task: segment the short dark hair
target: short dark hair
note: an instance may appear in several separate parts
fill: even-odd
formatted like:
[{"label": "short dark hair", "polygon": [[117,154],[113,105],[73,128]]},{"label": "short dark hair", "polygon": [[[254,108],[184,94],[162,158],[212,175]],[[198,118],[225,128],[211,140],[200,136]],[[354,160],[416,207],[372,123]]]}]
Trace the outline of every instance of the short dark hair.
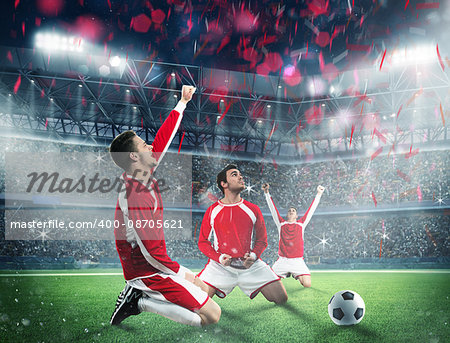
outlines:
[{"label": "short dark hair", "polygon": [[298,212],[297,208],[294,206],[290,206],[289,205],[288,210],[292,208],[293,209],[297,212]]},{"label": "short dark hair", "polygon": [[128,154],[123,154],[127,152],[132,152],[136,151],[136,147],[133,138],[137,136],[135,132],[131,130],[123,132],[114,138],[109,148],[109,151],[113,160],[116,165],[125,170],[127,170],[130,164],[130,159]]},{"label": "short dark hair", "polygon": [[218,187],[222,192],[224,195],[224,190],[221,184],[222,180],[224,182],[227,182],[226,175],[228,170],[234,169],[238,169],[236,165],[230,164],[229,164],[222,170],[217,174],[217,185]]}]

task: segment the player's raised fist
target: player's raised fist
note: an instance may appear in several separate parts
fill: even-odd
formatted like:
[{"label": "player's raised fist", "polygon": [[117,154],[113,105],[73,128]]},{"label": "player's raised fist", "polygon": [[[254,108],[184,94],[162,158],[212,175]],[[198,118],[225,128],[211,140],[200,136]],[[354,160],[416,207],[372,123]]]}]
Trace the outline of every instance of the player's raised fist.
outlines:
[{"label": "player's raised fist", "polygon": [[323,186],[319,185],[317,188],[317,193],[321,195],[322,194],[323,194],[325,188]]},{"label": "player's raised fist", "polygon": [[184,85],[182,87],[182,96],[181,101],[185,103],[189,102],[192,98],[192,97],[196,90],[196,88],[192,86]]},{"label": "player's raised fist", "polygon": [[270,192],[269,191],[270,185],[268,183],[264,183],[262,186],[262,190],[266,193]]}]

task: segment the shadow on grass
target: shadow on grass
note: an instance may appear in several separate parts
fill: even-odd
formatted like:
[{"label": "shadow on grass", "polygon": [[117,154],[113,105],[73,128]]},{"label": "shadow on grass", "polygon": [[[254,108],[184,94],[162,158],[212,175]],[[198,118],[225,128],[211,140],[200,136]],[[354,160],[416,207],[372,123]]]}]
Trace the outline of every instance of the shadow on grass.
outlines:
[{"label": "shadow on grass", "polygon": [[358,337],[363,337],[367,342],[371,341],[382,340],[380,335],[375,330],[371,330],[367,327],[363,325],[341,326],[334,325],[328,329],[322,330],[321,335],[325,341],[336,341],[337,336],[341,334],[343,330],[344,331],[350,331],[358,335]]}]

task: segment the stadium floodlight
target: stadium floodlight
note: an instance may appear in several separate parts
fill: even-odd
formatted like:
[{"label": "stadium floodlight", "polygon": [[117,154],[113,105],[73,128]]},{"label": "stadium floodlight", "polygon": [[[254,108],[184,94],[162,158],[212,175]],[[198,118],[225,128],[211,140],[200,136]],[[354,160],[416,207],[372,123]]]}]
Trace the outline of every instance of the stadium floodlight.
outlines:
[{"label": "stadium floodlight", "polygon": [[406,47],[394,50],[391,56],[391,61],[392,65],[396,66],[400,65],[421,64],[425,64],[430,63],[434,60],[436,55],[435,50],[432,46],[425,45],[423,46],[418,46]]},{"label": "stadium floodlight", "polygon": [[55,33],[37,33],[35,37],[35,46],[40,49],[43,49],[49,51],[66,51],[83,52],[85,43],[81,37],[67,36]]},{"label": "stadium floodlight", "polygon": [[121,60],[119,56],[114,56],[110,58],[109,62],[112,67],[116,67],[120,66]]}]

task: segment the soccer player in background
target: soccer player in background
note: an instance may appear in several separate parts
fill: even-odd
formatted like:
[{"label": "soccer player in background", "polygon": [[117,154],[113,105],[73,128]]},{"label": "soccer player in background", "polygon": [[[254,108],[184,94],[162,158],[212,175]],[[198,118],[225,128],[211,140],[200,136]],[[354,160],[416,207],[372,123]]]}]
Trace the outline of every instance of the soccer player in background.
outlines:
[{"label": "soccer player in background", "polygon": [[266,182],[262,187],[265,193],[265,197],[269,208],[279,233],[279,242],[278,259],[272,267],[276,274],[284,278],[291,275],[301,283],[305,287],[311,287],[311,279],[310,272],[304,261],[304,230],[309,222],[319,203],[325,187],[319,185],[317,188],[317,195],[304,215],[298,220],[297,210],[293,207],[289,207],[286,221],[281,217],[275,205],[269,192],[270,185]]},{"label": "soccer player in background", "polygon": [[193,326],[202,326],[215,323],[219,320],[221,312],[220,307],[206,294],[207,286],[188,269],[173,261],[167,254],[162,222],[163,218],[163,204],[157,181],[153,176],[154,172],[167,150],[180,124],[186,104],[192,99],[195,88],[190,86],[183,86],[181,99],[158,131],[152,144],[148,144],[132,131],[123,132],[114,139],[110,147],[110,152],[114,162],[125,171],[121,177],[125,187],[119,194],[114,220],[120,224],[114,231],[117,249],[123,269],[126,285],[119,297],[110,321],[111,325],[117,325],[130,315],[136,315],[143,311],[157,313],[177,322]]},{"label": "soccer player in background", "polygon": [[[199,248],[209,259],[205,267],[198,275],[209,287],[208,293],[211,298],[215,294],[222,298],[231,292],[238,285],[244,293],[252,299],[261,292],[267,300],[279,304],[287,302],[287,295],[284,287],[279,278],[266,263],[259,258],[267,246],[267,233],[262,214],[259,207],[241,198],[240,193],[246,187],[243,178],[236,166],[228,165],[217,176],[217,185],[225,196],[209,207],[203,218],[198,244]],[[211,236],[214,240],[213,246],[209,240]],[[254,244],[252,247],[252,238],[254,238]]]}]

